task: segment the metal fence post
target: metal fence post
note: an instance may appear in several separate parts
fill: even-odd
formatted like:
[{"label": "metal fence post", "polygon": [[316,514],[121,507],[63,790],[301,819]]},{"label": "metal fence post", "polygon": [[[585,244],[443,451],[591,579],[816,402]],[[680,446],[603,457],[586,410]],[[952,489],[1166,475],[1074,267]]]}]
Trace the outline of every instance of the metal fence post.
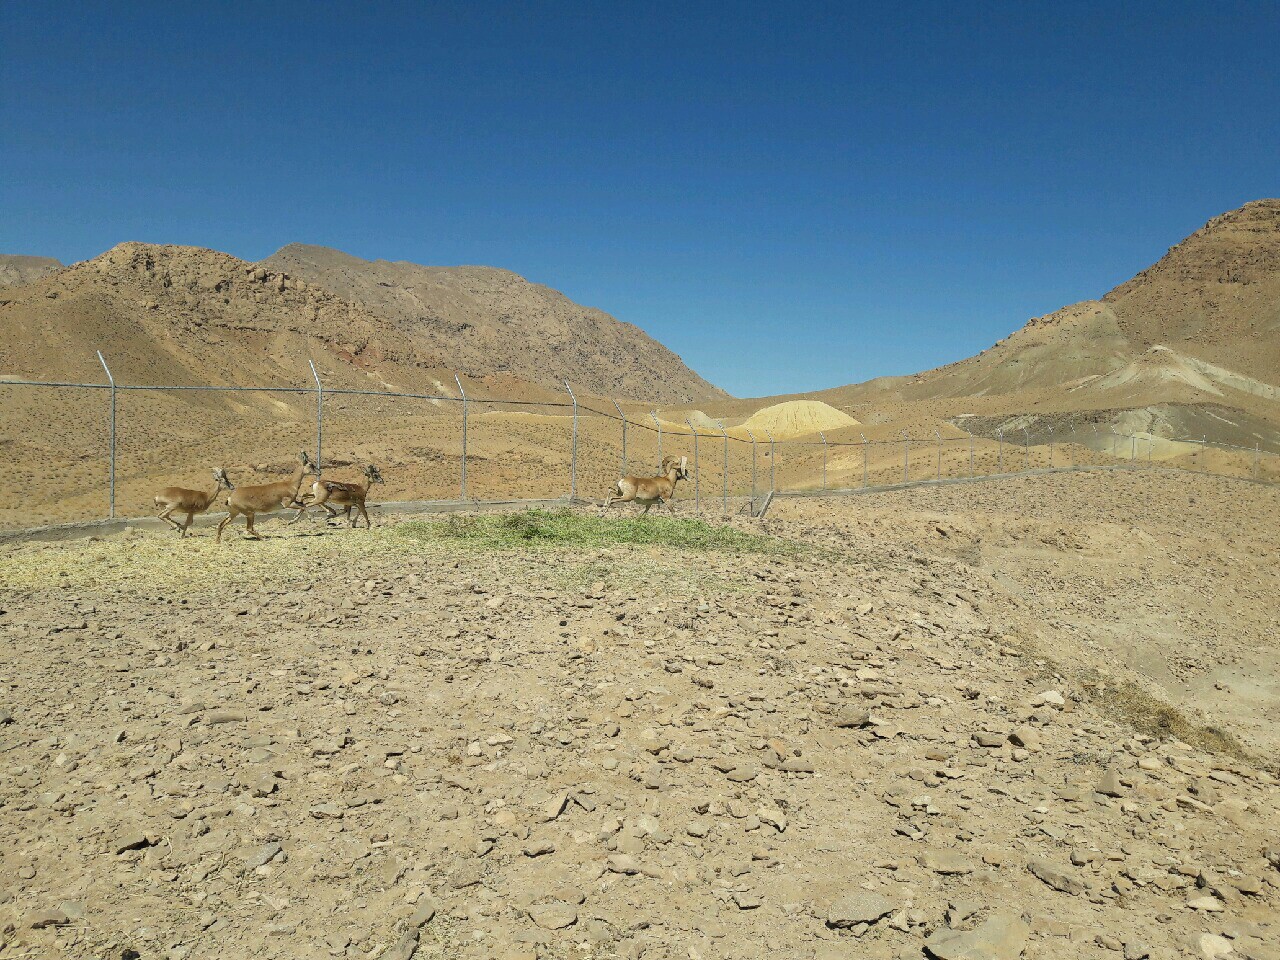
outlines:
[{"label": "metal fence post", "polygon": [[1256,482],[1259,478],[1259,472],[1260,444],[1256,440],[1255,445],[1255,454],[1253,468],[1253,478]]},{"label": "metal fence post", "polygon": [[621,467],[621,475],[625,477],[627,473],[628,458],[627,457],[627,420],[624,412],[616,400],[613,400],[614,405],[618,412],[622,423],[622,444]]},{"label": "metal fence post", "polygon": [[909,438],[904,430],[902,434],[904,453],[904,483],[909,482]]},{"label": "metal fence post", "polygon": [[1136,457],[1136,435],[1131,435],[1131,464],[1135,461]]},{"label": "metal fence post", "polygon": [[1030,444],[1029,435],[1025,426],[1022,430],[1024,437],[1024,469],[1030,472]]},{"label": "metal fence post", "polygon": [[1049,440],[1048,447],[1048,467],[1052,470],[1054,466],[1054,431],[1051,425],[1047,430]]},{"label": "metal fence post", "polygon": [[975,470],[974,461],[974,438],[972,434],[966,431],[968,437],[969,459],[969,476],[970,478],[974,477]]},{"label": "metal fence post", "polygon": [[717,423],[724,439],[723,468],[722,507],[722,512],[728,513],[727,501],[728,499],[728,479],[729,471],[728,460],[729,438],[721,420]]},{"label": "metal fence post", "polygon": [[116,515],[116,458],[117,436],[117,393],[114,378],[100,349],[96,354],[109,379],[110,391],[110,422],[109,445],[109,519],[114,519]]},{"label": "metal fence post", "polygon": [[467,455],[468,433],[468,402],[466,394],[459,377],[455,373],[455,381],[458,387],[462,400],[462,439],[460,480],[461,488],[460,500],[467,500]]},{"label": "metal fence post", "polygon": [[700,512],[700,482],[699,459],[699,441],[697,432],[692,423],[690,418],[686,417],[686,421],[693,437],[694,447],[694,463],[695,497],[695,512]]},{"label": "metal fence post", "polygon": [[748,433],[752,446],[751,496],[750,494],[751,512],[754,517],[755,513],[754,507],[757,475],[757,450],[756,439],[753,433],[749,427],[744,427]]},{"label": "metal fence post", "polygon": [[828,442],[823,431],[819,431],[823,446],[822,490],[825,491],[827,487],[828,457]]},{"label": "metal fence post", "polygon": [[937,464],[936,479],[940,481],[941,477],[942,443],[942,439],[939,430],[935,429],[935,436],[937,439]]},{"label": "metal fence post", "polygon": [[860,432],[863,451],[863,480],[862,485],[864,489],[868,486],[868,452],[867,439],[864,433]]},{"label": "metal fence post", "polygon": [[577,454],[578,448],[578,403],[575,395],[567,380],[563,380],[564,385],[571,398],[573,409],[571,459],[571,479],[570,504],[576,499]]},{"label": "metal fence post", "polygon": [[775,473],[776,461],[776,444],[770,428],[765,428],[770,440],[770,489],[771,493],[776,491]]},{"label": "metal fence post", "polygon": [[323,387],[313,360],[308,360],[316,385],[316,466],[317,470],[322,470],[323,431]]},{"label": "metal fence post", "polygon": [[1003,474],[1003,429],[1002,427],[997,430],[998,436],[998,474]]},{"label": "metal fence post", "polygon": [[663,435],[661,422],[656,415],[656,411],[651,411],[650,416],[654,423],[657,430],[658,442],[658,459],[660,468],[663,458]]}]

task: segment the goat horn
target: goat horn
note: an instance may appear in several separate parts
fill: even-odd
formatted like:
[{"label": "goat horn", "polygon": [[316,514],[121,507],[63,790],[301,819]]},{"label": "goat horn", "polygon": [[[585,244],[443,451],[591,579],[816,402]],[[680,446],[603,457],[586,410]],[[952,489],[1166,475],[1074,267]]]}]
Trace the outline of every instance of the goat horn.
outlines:
[{"label": "goat horn", "polygon": [[687,467],[687,457],[682,456],[680,465],[683,472]]}]

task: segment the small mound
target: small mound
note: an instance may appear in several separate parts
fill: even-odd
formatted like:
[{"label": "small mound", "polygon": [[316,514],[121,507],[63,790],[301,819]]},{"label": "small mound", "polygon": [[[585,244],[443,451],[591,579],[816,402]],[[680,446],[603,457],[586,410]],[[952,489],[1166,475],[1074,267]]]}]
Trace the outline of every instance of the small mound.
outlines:
[{"label": "small mound", "polygon": [[847,414],[821,401],[805,400],[792,400],[766,407],[753,413],[741,426],[752,430],[771,431],[776,439],[794,437],[859,425],[858,421]]}]

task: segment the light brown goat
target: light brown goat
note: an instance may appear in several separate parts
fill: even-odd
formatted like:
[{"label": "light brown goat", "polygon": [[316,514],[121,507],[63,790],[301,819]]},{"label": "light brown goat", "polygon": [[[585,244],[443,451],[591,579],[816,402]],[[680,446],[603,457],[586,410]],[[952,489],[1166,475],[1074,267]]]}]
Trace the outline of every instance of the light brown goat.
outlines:
[{"label": "light brown goat", "polygon": [[687,458],[664,457],[662,465],[663,474],[655,477],[641,477],[629,476],[619,479],[615,484],[613,493],[606,499],[602,507],[601,516],[615,502],[624,503],[637,502],[645,505],[644,514],[655,504],[671,503],[678,480],[688,479]]},{"label": "light brown goat", "polygon": [[260,539],[254,527],[255,516],[260,513],[267,514],[298,505],[297,498],[305,475],[319,475],[319,470],[303,451],[298,464],[289,479],[261,485],[242,486],[233,491],[226,501],[229,513],[217,526],[217,539],[219,543],[225,526],[239,515],[245,515],[247,519],[246,534],[255,539]]},{"label": "light brown goat", "polygon": [[[194,515],[205,513],[222,490],[234,491],[235,487],[228,479],[223,468],[214,468],[213,473],[216,485],[214,491],[207,493],[182,487],[167,487],[153,498],[156,507],[160,509],[159,518],[172,525],[179,533],[180,537],[185,537],[193,521]],[[186,513],[185,523],[179,523],[170,516],[175,512]]]},{"label": "light brown goat", "polygon": [[357,509],[365,521],[367,528],[371,525],[365,504],[367,495],[373,484],[385,482],[377,467],[371,464],[364,470],[365,482],[361,484],[317,479],[312,485],[310,493],[304,497],[297,513],[289,523],[293,523],[300,519],[311,506],[322,506],[328,514],[328,520],[333,520],[338,514],[336,507],[344,507],[346,519],[351,527],[355,528],[356,522],[352,517],[352,508]]}]

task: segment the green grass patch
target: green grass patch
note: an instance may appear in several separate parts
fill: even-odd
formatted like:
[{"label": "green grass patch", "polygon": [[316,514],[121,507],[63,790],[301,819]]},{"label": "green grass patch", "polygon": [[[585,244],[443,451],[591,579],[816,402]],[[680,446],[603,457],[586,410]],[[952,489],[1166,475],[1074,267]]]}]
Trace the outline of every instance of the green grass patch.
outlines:
[{"label": "green grass patch", "polygon": [[602,517],[580,511],[535,509],[512,513],[451,516],[405,522],[393,527],[395,535],[422,543],[456,544],[487,550],[523,550],[545,548],[598,548],[608,546],[670,547],[682,551],[792,556],[802,551],[802,545],[780,538],[746,532],[727,525],[713,524],[701,519],[649,516],[628,518]]},{"label": "green grass patch", "polygon": [[631,547],[644,561],[633,569],[629,559],[603,567],[571,561],[558,568],[564,582],[589,583],[597,579],[640,585],[650,581],[657,563],[689,591],[723,592],[740,588],[720,575],[683,562],[678,554],[716,552],[721,554],[791,556],[812,551],[805,545],[694,519],[660,517],[606,518],[572,510],[531,510],[514,513],[443,516],[380,524],[371,530],[332,529],[316,523],[291,527],[270,519],[260,524],[263,540],[245,540],[239,530],[229,530],[219,545],[208,527],[198,528],[195,535],[183,540],[168,532],[131,530],[121,535],[51,543],[16,544],[0,548],[0,589],[77,589],[116,585],[143,590],[216,590],[223,584],[307,584],[328,567],[368,564],[371,573],[402,558],[505,551],[515,555],[571,554],[606,547]]}]

